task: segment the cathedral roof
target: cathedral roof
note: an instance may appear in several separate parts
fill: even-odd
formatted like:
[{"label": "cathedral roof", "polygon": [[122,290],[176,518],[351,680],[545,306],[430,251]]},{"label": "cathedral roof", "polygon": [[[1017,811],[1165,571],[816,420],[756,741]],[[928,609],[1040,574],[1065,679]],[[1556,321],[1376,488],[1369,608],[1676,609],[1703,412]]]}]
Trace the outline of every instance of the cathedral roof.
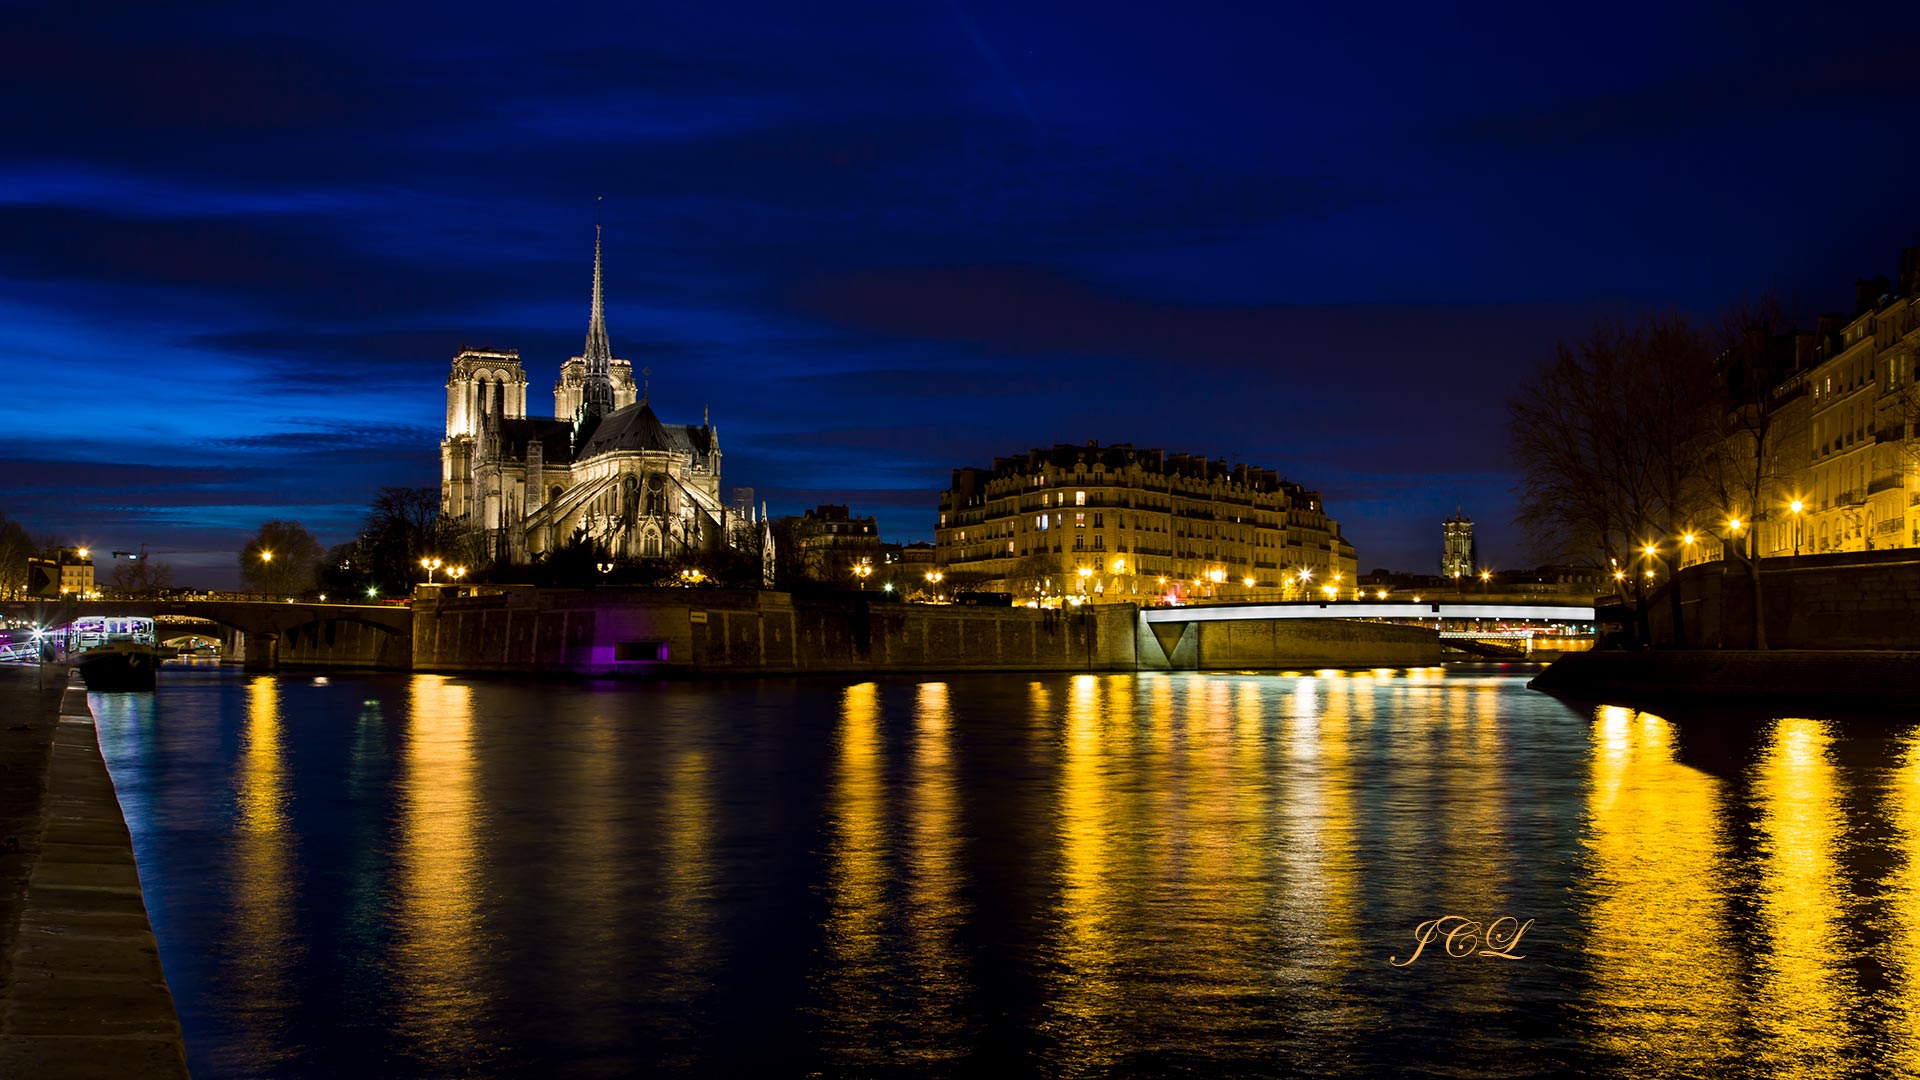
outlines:
[{"label": "cathedral roof", "polygon": [[571,452],[570,445],[571,423],[565,420],[534,418],[497,418],[501,454],[512,459],[524,457],[527,447],[538,440],[542,447],[542,456],[545,461],[555,463],[566,462]]},{"label": "cathedral roof", "polygon": [[646,401],[642,401],[614,411],[601,418],[583,444],[576,459],[584,459],[604,453],[624,450],[680,452],[690,455],[695,462],[700,462],[712,452],[711,427],[661,423]]}]

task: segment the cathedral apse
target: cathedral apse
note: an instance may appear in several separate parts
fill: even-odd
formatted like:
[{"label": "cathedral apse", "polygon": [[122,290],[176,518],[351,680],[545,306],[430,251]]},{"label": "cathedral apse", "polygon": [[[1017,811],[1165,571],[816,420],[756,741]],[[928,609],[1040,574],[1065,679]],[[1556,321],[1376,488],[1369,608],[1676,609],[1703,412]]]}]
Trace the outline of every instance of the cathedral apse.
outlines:
[{"label": "cathedral apse", "polygon": [[701,425],[663,423],[650,404],[647,383],[636,385],[632,363],[613,357],[605,322],[601,238],[597,225],[590,316],[583,353],[563,363],[553,389],[553,416],[527,415],[527,376],[518,351],[463,348],[453,359],[447,383],[446,433],[442,443],[442,515],[479,533],[496,562],[532,562],[581,531],[595,545],[619,558],[680,558],[725,547],[757,548],[770,541],[765,519],[750,503],[732,507],[721,499],[722,452],[717,430],[704,411]]}]

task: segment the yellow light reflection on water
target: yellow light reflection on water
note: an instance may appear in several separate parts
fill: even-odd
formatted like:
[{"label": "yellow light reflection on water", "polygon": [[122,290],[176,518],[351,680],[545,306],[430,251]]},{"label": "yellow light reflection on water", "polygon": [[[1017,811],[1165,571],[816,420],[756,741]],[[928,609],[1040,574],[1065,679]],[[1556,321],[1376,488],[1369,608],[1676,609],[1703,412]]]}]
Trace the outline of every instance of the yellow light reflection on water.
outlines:
[{"label": "yellow light reflection on water", "polygon": [[907,810],[907,908],[908,952],[923,998],[916,1003],[920,1026],[933,1043],[923,1060],[948,1060],[965,1052],[959,1037],[963,1000],[971,986],[954,939],[969,910],[961,894],[966,875],[960,864],[959,790],[952,759],[953,725],[946,683],[930,682],[917,687],[910,783]]},{"label": "yellow light reflection on water", "polygon": [[1920,1076],[1920,732],[1908,731],[1902,738],[1903,745],[1887,797],[1887,814],[1900,858],[1898,867],[1891,873],[1887,892],[1889,923],[1887,936],[1892,947],[1886,951],[1891,988],[1895,998],[1882,1075]]},{"label": "yellow light reflection on water", "polygon": [[[1355,939],[1359,894],[1351,746],[1353,717],[1351,695],[1355,680],[1331,686],[1323,696],[1316,695],[1312,684],[1303,682],[1293,692],[1275,790],[1275,835],[1261,845],[1274,853],[1268,908],[1282,928],[1271,936],[1290,945],[1271,958],[1281,985],[1323,984],[1331,989],[1309,1024],[1332,1028],[1356,1020],[1343,1001],[1346,995],[1331,990],[1358,957],[1347,944]],[[1261,775],[1245,776],[1248,783],[1261,783]]]},{"label": "yellow light reflection on water", "polygon": [[278,680],[272,676],[256,676],[247,682],[245,719],[235,776],[234,904],[231,963],[246,993],[242,1021],[251,1053],[266,1061],[284,1060],[286,1020],[300,998],[289,976],[302,957],[294,931],[295,905],[289,781]]},{"label": "yellow light reflection on water", "polygon": [[1598,1046],[1650,1074],[1710,1075],[1737,1050],[1739,967],[1729,929],[1728,900],[1722,888],[1730,858],[1721,818],[1724,796],[1720,781],[1676,761],[1671,724],[1659,716],[1608,706],[1598,710],[1593,731],[1584,843],[1589,853],[1587,887],[1592,894],[1585,949],[1594,986]]},{"label": "yellow light reflection on water", "polygon": [[1054,1004],[1064,1021],[1058,1032],[1082,1064],[1097,1071],[1113,1064],[1111,1043],[1098,1037],[1123,993],[1116,970],[1117,901],[1114,868],[1112,773],[1108,761],[1097,682],[1093,676],[1077,676],[1071,684],[1061,744],[1058,798],[1058,837],[1060,846],[1059,955],[1066,973]]},{"label": "yellow light reflection on water", "polygon": [[473,1041],[484,1028],[476,1021],[490,1002],[490,984],[480,962],[488,950],[477,905],[484,889],[480,876],[480,811],[474,776],[473,713],[470,687],[446,677],[421,675],[411,680],[405,736],[399,758],[399,839],[397,855],[397,961],[409,994],[403,1006],[401,1029],[430,1060],[478,1063],[486,1049]]},{"label": "yellow light reflection on water", "polygon": [[1861,997],[1838,941],[1851,930],[1849,913],[1843,910],[1836,840],[1846,834],[1837,769],[1829,756],[1832,738],[1825,721],[1796,718],[1777,720],[1754,772],[1754,796],[1759,814],[1760,844],[1758,906],[1765,947],[1758,958],[1754,1019],[1762,1035],[1758,1057],[1773,1068],[1798,1077],[1850,1076],[1854,1069],[1845,1061],[1855,1037],[1853,1013]]},{"label": "yellow light reflection on water", "polygon": [[895,1003],[885,999],[880,981],[890,960],[883,939],[888,872],[887,857],[885,762],[876,683],[866,682],[844,689],[835,741],[834,777],[829,795],[828,904],[824,946],[830,959],[824,974],[823,998],[828,1004],[823,1033],[827,1053],[851,1063],[874,1064],[884,1059],[885,1041],[873,1033],[874,1026],[884,1023]]}]

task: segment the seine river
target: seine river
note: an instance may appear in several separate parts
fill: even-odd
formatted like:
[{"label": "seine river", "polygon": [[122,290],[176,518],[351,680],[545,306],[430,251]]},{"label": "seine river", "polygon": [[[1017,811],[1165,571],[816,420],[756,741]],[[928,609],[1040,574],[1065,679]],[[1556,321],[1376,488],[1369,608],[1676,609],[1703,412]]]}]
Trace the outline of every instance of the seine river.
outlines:
[{"label": "seine river", "polygon": [[778,1076],[1827,1076],[1920,1074],[1920,733],[1894,723],[1757,716],[1663,716],[1559,703],[1497,668],[1296,674],[1007,675],[644,685],[168,669],[158,695],[94,695],[101,742],[131,828],[151,916],[198,1080],[232,1077],[751,1075]]}]

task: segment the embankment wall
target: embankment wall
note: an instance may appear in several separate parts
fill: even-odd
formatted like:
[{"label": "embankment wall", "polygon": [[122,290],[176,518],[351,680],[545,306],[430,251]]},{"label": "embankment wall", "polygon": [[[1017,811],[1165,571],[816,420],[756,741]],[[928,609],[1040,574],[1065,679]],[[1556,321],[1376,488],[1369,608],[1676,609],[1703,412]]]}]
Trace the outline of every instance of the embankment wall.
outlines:
[{"label": "embankment wall", "polygon": [[729,674],[949,670],[1135,671],[1135,608],[1130,605],[1091,606],[1066,612],[912,605],[845,597],[799,598],[785,593],[742,590],[544,590],[451,598],[423,597],[415,600],[412,662],[415,670],[455,672],[538,672],[584,674]]}]

